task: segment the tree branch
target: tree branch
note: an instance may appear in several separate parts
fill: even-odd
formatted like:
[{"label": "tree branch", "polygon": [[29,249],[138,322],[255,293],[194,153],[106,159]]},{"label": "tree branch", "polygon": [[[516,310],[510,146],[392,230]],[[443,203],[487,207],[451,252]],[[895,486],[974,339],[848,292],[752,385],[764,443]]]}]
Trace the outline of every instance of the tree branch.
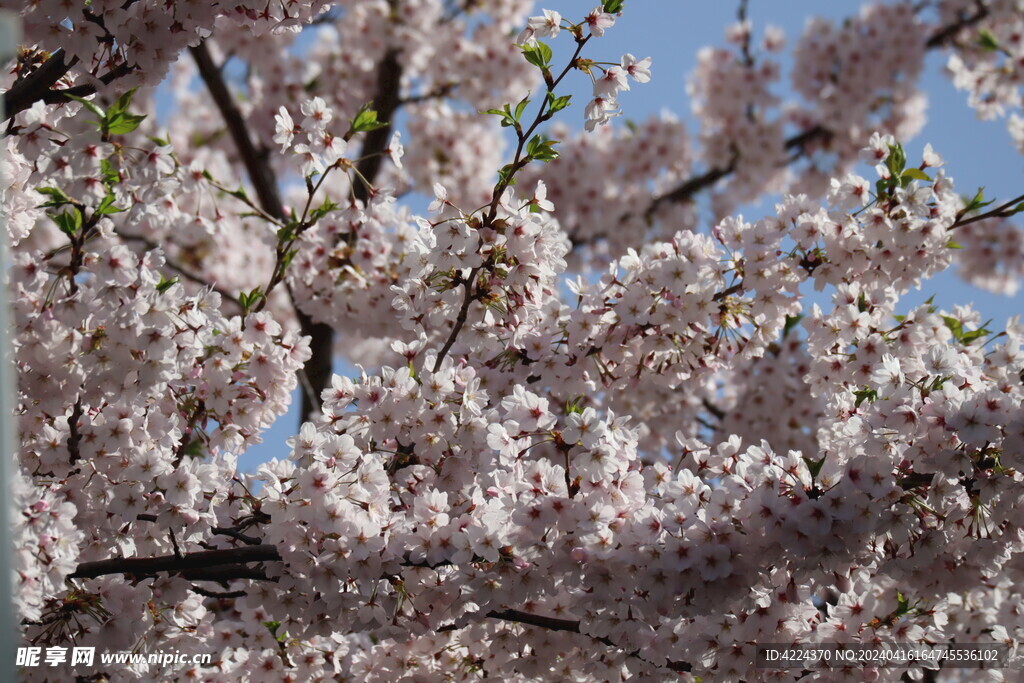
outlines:
[{"label": "tree branch", "polygon": [[[238,151],[263,210],[277,220],[286,221],[285,210],[278,191],[275,175],[269,163],[269,150],[256,145],[249,134],[247,125],[205,43],[190,49],[197,65],[200,75],[224,119],[235,146]],[[356,171],[371,184],[379,173],[382,153],[386,149],[391,133],[393,116],[399,105],[400,85],[402,72],[397,51],[391,50],[384,55],[378,70],[378,89],[375,105],[379,119],[389,124],[367,134]],[[329,325],[315,322],[296,305],[295,310],[302,334],[309,337],[312,355],[302,371],[311,390],[303,392],[300,421],[306,421],[320,409],[320,396],[329,383],[332,372],[334,332]],[[355,197],[365,203],[371,192],[364,182],[354,187]]]},{"label": "tree branch", "polygon": [[[250,137],[247,125],[226,84],[219,68],[215,65],[205,42],[190,48],[201,77],[223,118],[258,198],[263,210],[273,218],[282,222],[286,220],[285,210],[279,194],[275,175],[269,163],[269,150],[264,147],[258,148]],[[296,305],[295,310],[302,334],[309,337],[312,354],[302,371],[312,386],[315,404],[307,393],[303,393],[300,422],[304,422],[319,409],[319,397],[329,381],[332,369],[333,344],[333,330],[327,325],[315,322]]]},{"label": "tree branch", "polygon": [[964,218],[962,214],[958,215],[957,220],[947,229],[952,230],[984,220],[991,218],[1006,217],[1013,215],[1018,212],[1015,209],[1017,205],[1024,203],[1024,195],[1020,195],[996,208],[984,213],[973,216],[969,218]]},{"label": "tree branch", "polygon": [[[621,649],[623,648],[606,637],[591,636],[581,632],[579,621],[542,616],[511,609],[488,612],[484,617],[496,620],[527,625],[555,631],[569,632],[587,636],[594,640],[614,648]],[[662,666],[677,672],[683,673],[691,671],[692,667],[689,663],[669,660],[663,665],[657,665],[643,657],[641,651],[628,652],[629,657],[634,657],[654,666]],[[437,631],[442,632],[457,630],[461,627],[454,624],[440,627]]]},{"label": "tree branch", "polygon": [[[687,201],[700,191],[712,186],[721,179],[733,173],[736,167],[736,160],[733,160],[728,166],[709,170],[702,174],[688,179],[674,189],[655,198],[646,211],[645,216],[649,218],[662,204]],[[820,125],[816,125],[785,140],[784,146],[786,150],[797,150],[798,154],[793,160],[802,156],[805,149],[811,142],[828,139],[830,132]]]},{"label": "tree branch", "polygon": [[[39,100],[49,104],[57,104],[70,101],[70,96],[85,97],[97,93],[96,86],[90,83],[77,85],[61,90],[53,90],[52,87],[71,70],[78,62],[77,56],[66,62],[63,49],[58,49],[41,66],[21,80],[17,82],[3,95],[4,109],[4,121],[29,108]],[[105,86],[135,70],[132,66],[122,63],[98,78]]]},{"label": "tree branch", "polygon": [[378,120],[387,124],[367,133],[360,154],[361,159],[357,165],[357,176],[366,179],[367,183],[356,184],[353,190],[355,198],[365,203],[371,194],[366,184],[374,182],[380,170],[384,151],[387,147],[393,131],[393,118],[401,103],[400,96],[400,86],[402,75],[402,68],[398,60],[399,51],[393,49],[387,51],[379,64],[377,90],[373,104],[378,116]]},{"label": "tree branch", "polygon": [[[254,562],[281,561],[281,557],[274,545],[260,545],[227,549],[189,553],[179,557],[173,555],[150,558],[116,558],[80,564],[68,578],[94,578],[105,575],[118,574],[151,575],[162,572],[179,573],[196,580],[225,580],[223,575],[205,572],[217,568],[229,568],[240,574],[251,573],[252,569],[236,566]],[[261,578],[258,576],[231,576],[231,578]]]},{"label": "tree branch", "polygon": [[462,328],[466,323],[469,309],[474,297],[474,286],[481,267],[479,266],[470,271],[469,275],[463,285],[465,287],[464,298],[450,334],[439,353],[436,359],[433,369],[435,373],[439,371],[444,359],[456,340]]},{"label": "tree branch", "polygon": [[247,592],[243,590],[229,591],[225,592],[211,591],[198,586],[192,585],[190,590],[204,597],[218,599],[231,599],[243,597],[247,596]]},{"label": "tree branch", "polygon": [[9,118],[30,107],[36,102],[44,98],[56,82],[64,77],[73,65],[78,61],[76,57],[66,62],[64,50],[61,48],[52,53],[50,57],[34,71],[17,81],[3,96],[4,116]]},{"label": "tree branch", "polygon": [[939,30],[930,37],[926,43],[926,47],[930,49],[941,47],[951,40],[962,30],[978,23],[984,19],[989,15],[989,9],[981,2],[976,2],[976,9],[974,13],[967,15],[962,15],[960,19],[952,24]]},{"label": "tree branch", "polygon": [[228,88],[221,72],[213,60],[206,43],[202,43],[189,49],[196,63],[200,75],[223,118],[262,207],[269,214],[276,219],[285,221],[286,215],[277,187],[275,175],[268,161],[269,150],[264,147],[257,147],[250,136],[247,125]]},{"label": "tree branch", "polygon": [[[365,178],[366,182],[355,183],[353,190],[354,197],[365,205],[370,197],[369,185],[375,181],[381,167],[382,155],[390,140],[394,115],[400,105],[400,86],[402,73],[397,51],[389,50],[384,56],[378,68],[378,86],[374,105],[379,120],[387,124],[367,133],[360,155],[361,159],[356,167],[357,177]],[[310,335],[312,354],[304,369],[309,390],[302,393],[302,406],[300,420],[305,421],[321,409],[321,394],[328,385],[333,371],[332,362],[334,339],[334,331],[330,326],[315,322],[296,308],[303,332]]]}]

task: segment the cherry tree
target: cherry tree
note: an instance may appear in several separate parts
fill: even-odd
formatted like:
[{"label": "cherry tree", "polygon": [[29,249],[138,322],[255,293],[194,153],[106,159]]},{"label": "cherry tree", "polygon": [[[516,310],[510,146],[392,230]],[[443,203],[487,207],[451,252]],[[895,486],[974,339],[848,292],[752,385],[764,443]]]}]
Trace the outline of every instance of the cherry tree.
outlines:
[{"label": "cherry tree", "polygon": [[[973,285],[1012,294],[1024,273],[1022,232],[1012,217],[1024,200],[957,190],[936,139],[915,159],[901,145],[921,131],[926,95],[918,86],[926,54],[942,50],[954,83],[982,119],[1004,119],[1009,140],[1024,152],[1024,4],[1017,0],[870,3],[842,23],[813,19],[797,37],[750,22],[744,1],[719,47],[703,48],[687,83],[698,130],[669,115],[621,125],[630,92],[659,75],[642,50],[612,55],[602,44],[628,3],[605,0],[584,16],[565,16],[523,0],[38,0],[1,2],[22,14],[25,44],[4,77],[3,206],[12,262],[4,268],[13,309],[19,443],[13,492],[17,606],[25,645],[216,654],[212,664],[66,666],[55,675],[92,680],[895,680],[937,675],[918,668],[755,669],[757,643],[1005,643],[1012,651],[1023,634],[1024,536],[1024,328],[1019,319],[986,322],[964,301],[905,304],[904,295],[949,268]],[[249,469],[245,454],[286,411],[297,388],[304,418],[281,457]],[[766,197],[779,198],[767,216],[747,221],[737,209]],[[573,80],[592,84],[592,99],[573,102],[565,87]],[[23,668],[25,680],[53,680],[55,668]],[[972,680],[1005,680],[1005,669],[980,669]],[[793,83],[783,84],[783,56],[792,61]],[[334,375],[337,358],[357,370]]]}]

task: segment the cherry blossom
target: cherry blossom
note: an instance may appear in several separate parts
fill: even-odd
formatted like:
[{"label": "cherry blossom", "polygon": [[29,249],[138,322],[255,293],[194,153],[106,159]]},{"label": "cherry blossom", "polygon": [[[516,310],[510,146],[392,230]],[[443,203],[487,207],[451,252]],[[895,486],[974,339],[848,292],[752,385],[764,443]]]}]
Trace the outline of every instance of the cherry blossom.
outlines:
[{"label": "cherry blossom", "polygon": [[[942,139],[913,159],[904,145],[923,125],[925,54],[942,50],[954,84],[982,118],[1004,118],[1011,141],[1021,148],[1021,5],[1015,0],[869,4],[842,22],[813,18],[797,37],[740,16],[702,48],[688,76],[605,48],[629,2],[605,0],[581,17],[517,0],[308,0],[284,2],[20,2],[25,45],[2,79],[10,110],[0,184],[8,243],[18,439],[12,459],[13,569],[22,644],[112,651],[214,653],[214,662],[21,669],[25,681],[59,676],[132,681],[465,680],[918,680],[926,667],[771,671],[755,667],[757,643],[943,644],[1000,642],[1014,655],[1024,634],[1020,603],[1024,473],[1024,327],[1019,319],[987,320],[963,300],[911,302],[910,293],[945,271],[1000,294],[1017,291],[1024,269],[1018,198],[989,199],[942,157]],[[671,115],[630,122],[628,95],[665,76],[686,84],[696,123],[689,127]],[[287,446],[262,463],[250,453],[297,399],[303,406]],[[1010,680],[1005,669],[970,669],[972,680]],[[579,81],[590,100],[573,103],[564,84]]]}]

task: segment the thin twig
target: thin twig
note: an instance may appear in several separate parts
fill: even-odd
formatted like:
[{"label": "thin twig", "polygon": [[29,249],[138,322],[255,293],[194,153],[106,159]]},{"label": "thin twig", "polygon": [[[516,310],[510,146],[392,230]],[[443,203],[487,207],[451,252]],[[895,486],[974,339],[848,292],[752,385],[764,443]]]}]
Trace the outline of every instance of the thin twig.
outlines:
[{"label": "thin twig", "polygon": [[221,592],[208,590],[198,586],[194,585],[190,586],[190,590],[204,597],[218,599],[231,599],[244,597],[248,594],[245,590],[225,591]]},{"label": "thin twig", "polygon": [[[502,176],[493,189],[491,201],[480,227],[491,227],[496,219],[501,197],[513,181],[515,174],[529,162],[531,157],[523,155],[526,144],[540,124],[550,118],[550,114],[546,115],[547,99],[541,99],[541,105],[531,125],[523,132],[517,122],[516,127],[518,142],[508,173]],[[478,266],[470,271],[469,276],[462,282],[465,289],[463,301],[453,327],[436,359],[433,371],[438,372],[444,359],[456,340],[467,319],[469,308],[475,296],[473,287],[483,266]],[[571,70],[577,65],[577,60],[592,36],[582,37],[576,35],[576,48],[568,63],[557,77],[553,78],[546,69],[544,75],[548,93],[552,93]]]},{"label": "thin twig", "polygon": [[977,222],[991,218],[1004,217],[1012,215],[1017,212],[1008,210],[1024,201],[1024,194],[1017,197],[990,211],[967,218],[960,217],[950,226],[949,230],[953,230]]},{"label": "thin twig", "polygon": [[455,342],[462,328],[465,324],[468,316],[468,311],[473,299],[473,290],[476,279],[481,269],[481,265],[472,269],[468,277],[463,284],[465,291],[463,301],[456,319],[450,334],[438,355],[434,365],[433,372],[438,372],[446,355]]},{"label": "thin twig", "polygon": [[234,529],[221,527],[215,527],[211,529],[212,534],[223,535],[232,538],[248,545],[261,545],[263,540],[250,536],[248,536]]}]

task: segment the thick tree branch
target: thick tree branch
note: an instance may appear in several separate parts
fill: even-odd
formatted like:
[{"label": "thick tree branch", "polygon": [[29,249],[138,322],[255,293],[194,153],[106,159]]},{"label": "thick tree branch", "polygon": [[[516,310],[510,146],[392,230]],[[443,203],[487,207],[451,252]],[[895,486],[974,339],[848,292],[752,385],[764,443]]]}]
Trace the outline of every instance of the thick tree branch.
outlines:
[{"label": "thick tree branch", "polygon": [[[37,69],[16,83],[3,95],[4,109],[4,121],[29,108],[39,100],[49,104],[58,104],[70,101],[70,96],[85,97],[96,93],[97,89],[93,84],[76,85],[65,89],[53,90],[53,86],[79,61],[76,57],[67,62],[63,49],[58,49]],[[131,72],[135,68],[123,63],[98,78],[105,86]]]},{"label": "thick tree branch", "polygon": [[926,43],[926,47],[930,49],[941,47],[951,41],[962,30],[975,25],[986,18],[989,14],[989,8],[979,1],[975,3],[976,7],[974,13],[962,15],[959,20],[937,31],[930,37]]},{"label": "thick tree branch", "polygon": [[[80,564],[68,578],[95,578],[100,576],[116,574],[151,575],[164,572],[179,573],[196,580],[225,580],[223,574],[205,572],[214,569],[230,569],[242,574],[253,571],[248,568],[238,566],[253,562],[281,561],[281,557],[274,545],[259,545],[227,549],[188,553],[180,557],[172,555],[152,558],[116,558]],[[260,578],[255,576],[231,576],[231,578]]]},{"label": "thick tree branch", "polygon": [[[383,159],[383,153],[387,147],[392,134],[394,116],[401,103],[400,96],[400,86],[402,75],[402,68],[398,60],[398,51],[392,49],[386,52],[378,67],[377,91],[372,105],[378,115],[378,120],[387,124],[367,133],[360,153],[361,159],[357,166],[358,175],[372,185],[379,173]],[[371,194],[366,183],[357,183],[353,189],[356,199],[365,203]]]},{"label": "thick tree branch", "polygon": [[66,61],[64,50],[59,49],[50,55],[48,59],[35,70],[18,81],[3,95],[4,113],[5,118],[9,118],[30,107],[37,101],[44,99],[58,81],[65,76],[72,66],[78,61],[77,57]]},{"label": "thick tree branch", "polygon": [[269,150],[264,147],[257,147],[250,135],[246,122],[227,86],[220,70],[213,60],[206,43],[202,42],[197,46],[189,48],[195,61],[201,78],[225,121],[229,133],[240,156],[260,203],[264,210],[274,218],[282,221],[286,219],[284,207],[279,194],[274,171],[268,162]]}]

